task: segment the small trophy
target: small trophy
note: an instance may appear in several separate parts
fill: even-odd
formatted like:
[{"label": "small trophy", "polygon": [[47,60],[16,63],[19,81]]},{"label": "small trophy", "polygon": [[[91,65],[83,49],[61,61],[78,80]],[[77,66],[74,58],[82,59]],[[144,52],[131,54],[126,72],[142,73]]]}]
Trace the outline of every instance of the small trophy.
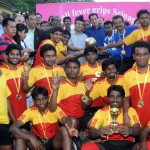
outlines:
[{"label": "small trophy", "polygon": [[117,130],[119,126],[118,125],[117,121],[116,121],[119,111],[119,109],[115,107],[114,107],[110,109],[110,113],[112,118],[112,122],[110,127],[113,131],[113,133],[117,133]]}]

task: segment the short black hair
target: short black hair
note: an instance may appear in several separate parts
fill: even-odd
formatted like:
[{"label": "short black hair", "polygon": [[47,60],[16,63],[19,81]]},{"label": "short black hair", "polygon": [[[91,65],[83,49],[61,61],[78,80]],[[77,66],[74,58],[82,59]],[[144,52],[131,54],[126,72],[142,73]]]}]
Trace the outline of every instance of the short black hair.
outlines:
[{"label": "short black hair", "polygon": [[35,15],[40,15],[42,19],[42,15],[39,13],[35,13]]},{"label": "short black hair", "polygon": [[41,47],[40,52],[40,56],[43,57],[45,52],[50,51],[54,51],[56,55],[56,50],[54,46],[50,44],[45,44]]},{"label": "short black hair", "polygon": [[116,69],[117,67],[117,65],[115,60],[111,58],[109,58],[105,60],[102,62],[102,70],[105,71],[108,67],[110,65],[115,65]]},{"label": "short black hair", "polygon": [[64,30],[63,33],[63,35],[69,35],[67,36],[71,37],[71,33],[67,30]]},{"label": "short black hair", "polygon": [[96,15],[98,19],[98,14],[96,13],[91,13],[88,17],[90,21],[90,17]]},{"label": "short black hair", "polygon": [[76,63],[80,69],[80,63],[78,59],[71,59],[73,60],[68,60],[66,63],[66,69],[68,67],[69,63]]},{"label": "short black hair", "polygon": [[54,26],[53,28],[52,26],[51,33],[53,34],[58,31],[62,33],[63,33],[63,28],[59,26]]},{"label": "short black hair", "polygon": [[49,25],[49,22],[47,21],[42,21],[40,24],[41,27],[42,25],[43,24],[48,23]]},{"label": "short black hair", "polygon": [[138,20],[139,19],[135,19],[133,24],[135,24]]},{"label": "short black hair", "polygon": [[50,21],[51,20],[53,16],[49,16],[48,21],[49,23]]},{"label": "short black hair", "polygon": [[69,19],[71,22],[71,18],[68,16],[67,16],[63,18],[63,22],[64,24],[65,20]]},{"label": "short black hair", "polygon": [[137,12],[137,18],[139,19],[142,14],[146,14],[150,15],[150,12],[148,10],[144,9],[140,10]]},{"label": "short black hair", "polygon": [[81,15],[77,17],[76,16],[75,23],[75,25],[77,21],[80,21],[84,23],[84,19],[83,15]]},{"label": "short black hair", "polygon": [[97,54],[97,50],[95,46],[89,46],[85,48],[84,53],[85,57],[89,52],[93,52]]},{"label": "short black hair", "polygon": [[18,44],[11,43],[13,44],[8,45],[6,49],[6,55],[10,55],[9,54],[13,49],[14,51],[14,49],[19,51],[21,57],[21,51],[20,46],[16,45]]},{"label": "short black hair", "polygon": [[132,47],[132,53],[134,54],[135,53],[135,49],[141,47],[147,48],[150,54],[150,44],[148,42],[142,41],[137,41],[139,42],[135,42]]},{"label": "short black hair", "polygon": [[2,21],[2,26],[5,27],[7,27],[9,21],[14,22],[16,21],[12,18],[4,18],[3,23]]},{"label": "short black hair", "polygon": [[114,20],[120,18],[121,18],[124,23],[124,20],[122,16],[120,15],[115,15],[114,17],[113,15],[112,21],[114,24]]},{"label": "short black hair", "polygon": [[33,90],[31,91],[31,95],[34,101],[36,97],[37,98],[40,93],[42,95],[48,97],[48,91],[45,87],[41,86],[35,86]]},{"label": "short black hair", "polygon": [[18,23],[16,26],[17,31],[21,31],[25,30],[25,33],[28,33],[28,29],[26,25],[21,23]]},{"label": "short black hair", "polygon": [[109,98],[111,92],[114,91],[120,92],[120,93],[123,99],[125,95],[125,91],[124,88],[120,85],[113,85],[109,87],[107,93],[107,97]]},{"label": "short black hair", "polygon": [[130,23],[128,21],[124,21],[125,26],[130,26]]},{"label": "short black hair", "polygon": [[13,39],[14,39],[17,44],[21,47],[22,47],[21,44],[21,40],[20,36],[18,32],[18,31],[22,32],[21,31],[25,30],[25,33],[28,33],[28,29],[27,26],[21,23],[18,23],[16,26],[17,31],[16,34]]},{"label": "short black hair", "polygon": [[29,13],[25,15],[25,20],[28,20],[29,16],[33,16],[31,15],[35,16],[35,14],[33,13]]},{"label": "short black hair", "polygon": [[113,22],[108,20],[109,21],[105,21],[104,24],[104,26],[110,24],[111,24],[112,28],[113,26]]}]

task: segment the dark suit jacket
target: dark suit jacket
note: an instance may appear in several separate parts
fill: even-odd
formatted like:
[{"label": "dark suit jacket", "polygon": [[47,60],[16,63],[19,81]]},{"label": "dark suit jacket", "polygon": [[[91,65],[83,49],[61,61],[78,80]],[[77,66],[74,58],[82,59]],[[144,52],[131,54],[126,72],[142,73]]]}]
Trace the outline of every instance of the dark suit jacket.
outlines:
[{"label": "dark suit jacket", "polygon": [[35,28],[34,35],[34,46],[35,52],[37,50],[41,42],[45,39],[44,36],[44,31],[41,30],[37,28]]}]

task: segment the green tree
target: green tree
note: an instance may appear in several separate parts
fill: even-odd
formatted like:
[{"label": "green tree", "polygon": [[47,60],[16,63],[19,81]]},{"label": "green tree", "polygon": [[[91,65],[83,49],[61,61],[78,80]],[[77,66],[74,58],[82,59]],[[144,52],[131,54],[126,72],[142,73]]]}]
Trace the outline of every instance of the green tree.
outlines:
[{"label": "green tree", "polygon": [[66,2],[91,2],[95,0],[10,0],[12,1],[8,0],[5,0],[6,4],[7,2],[8,4],[13,6],[19,10],[17,11],[24,12],[28,12],[35,13],[36,11],[36,3],[53,2],[51,3]]}]

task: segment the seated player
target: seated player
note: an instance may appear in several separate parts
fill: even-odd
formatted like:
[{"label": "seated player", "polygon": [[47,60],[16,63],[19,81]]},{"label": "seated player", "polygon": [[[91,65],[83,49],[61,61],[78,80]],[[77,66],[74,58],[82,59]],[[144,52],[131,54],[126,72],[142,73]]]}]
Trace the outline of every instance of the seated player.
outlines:
[{"label": "seated player", "polygon": [[149,136],[150,132],[150,120],[147,125],[147,126],[144,127],[141,133],[140,140],[140,145],[139,143],[140,146],[139,150],[150,150],[150,140]]},{"label": "seated player", "polygon": [[[50,112],[48,108],[48,92],[45,87],[38,87],[38,86],[34,88],[32,92],[32,96],[34,101],[34,106],[31,107],[26,110],[11,127],[10,131],[15,137],[16,138],[25,140],[27,145],[30,149],[47,150],[60,149],[71,150],[71,146],[72,142],[70,137],[77,136],[78,136],[78,132],[74,127],[74,123],[72,124],[71,122],[62,110],[58,107],[57,108],[55,112]],[[33,133],[30,132],[24,129],[21,129],[22,126],[30,120],[33,126]],[[62,124],[66,125],[59,128],[58,124],[58,120],[60,120]]]},{"label": "seated player", "polygon": [[[140,125],[139,118],[136,111],[131,107],[129,108],[128,113],[128,114],[130,118],[130,122],[131,126],[129,127],[124,125],[123,122],[123,108],[122,110],[123,105],[123,101],[125,94],[125,92],[122,86],[118,85],[114,85],[110,86],[107,93],[109,105],[105,106],[103,109],[99,109],[96,113],[92,119],[92,121],[90,127],[89,135],[92,139],[97,138],[101,138],[101,141],[97,143],[87,143],[83,145],[81,150],[128,150],[132,150],[138,146],[139,145],[134,142],[134,137],[139,135],[140,133]],[[111,113],[112,108],[118,109],[117,113]],[[115,119],[111,117],[116,114],[116,123],[113,123]],[[93,144],[94,146],[96,148],[93,148]]]}]

